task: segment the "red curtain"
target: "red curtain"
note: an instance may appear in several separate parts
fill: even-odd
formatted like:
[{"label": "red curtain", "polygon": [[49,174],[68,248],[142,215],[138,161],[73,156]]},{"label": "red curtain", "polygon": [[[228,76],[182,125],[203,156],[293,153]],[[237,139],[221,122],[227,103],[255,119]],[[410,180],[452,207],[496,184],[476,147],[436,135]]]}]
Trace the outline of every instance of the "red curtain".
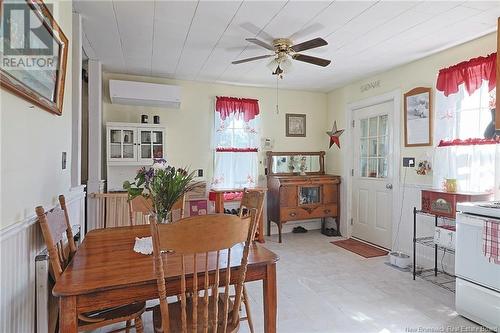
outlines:
[{"label": "red curtain", "polygon": [[232,113],[236,114],[239,117],[242,113],[245,123],[255,118],[259,113],[259,109],[258,100],[254,99],[240,98],[230,97],[226,97],[216,96],[216,106],[215,110],[220,113],[221,120],[224,120]]},{"label": "red curtain", "polygon": [[439,73],[436,86],[437,90],[444,92],[445,97],[451,94],[457,93],[461,84],[465,84],[466,91],[471,94],[482,85],[483,80],[488,80],[489,92],[496,87],[496,52],[485,57],[474,58],[469,60],[447,68],[441,69]]},{"label": "red curtain", "polygon": [[500,144],[500,138],[491,139],[479,138],[472,138],[470,139],[463,140],[459,139],[455,139],[449,141],[441,140],[437,147],[456,146],[460,146],[479,145],[496,144]]}]

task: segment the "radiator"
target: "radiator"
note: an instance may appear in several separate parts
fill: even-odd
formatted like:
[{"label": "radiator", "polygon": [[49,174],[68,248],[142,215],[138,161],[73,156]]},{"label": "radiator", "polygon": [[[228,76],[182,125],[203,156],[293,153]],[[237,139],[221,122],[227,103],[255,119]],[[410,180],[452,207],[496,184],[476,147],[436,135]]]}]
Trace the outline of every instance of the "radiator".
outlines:
[{"label": "radiator", "polygon": [[[58,303],[56,298],[52,294],[53,283],[49,273],[50,262],[47,249],[45,249],[35,257],[35,273],[36,293],[35,297],[36,307],[36,333],[54,333],[56,328],[58,309]],[[75,241],[79,246],[80,234],[80,225],[73,225],[72,230]]]}]

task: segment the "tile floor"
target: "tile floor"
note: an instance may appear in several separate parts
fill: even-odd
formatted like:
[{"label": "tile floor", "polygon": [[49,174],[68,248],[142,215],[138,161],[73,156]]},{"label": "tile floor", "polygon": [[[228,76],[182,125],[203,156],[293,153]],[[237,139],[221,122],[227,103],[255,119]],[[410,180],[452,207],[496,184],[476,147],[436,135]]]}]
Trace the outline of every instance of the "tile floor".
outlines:
[{"label": "tile floor", "polygon": [[[332,238],[325,237],[317,231],[311,231],[306,234],[285,234],[282,244],[277,243],[277,237],[269,237],[265,245],[281,257],[277,265],[278,285],[278,333],[335,332],[374,332],[378,333],[401,332],[458,332],[467,328],[476,329],[476,324],[458,315],[454,309],[454,294],[444,289],[419,279],[413,281],[410,273],[397,270],[385,264],[386,257],[366,259],[331,244]],[[256,332],[263,332],[262,288],[261,283],[247,283]],[[150,312],[143,316],[147,332],[153,332]],[[249,332],[246,322],[242,322],[240,332]]]}]

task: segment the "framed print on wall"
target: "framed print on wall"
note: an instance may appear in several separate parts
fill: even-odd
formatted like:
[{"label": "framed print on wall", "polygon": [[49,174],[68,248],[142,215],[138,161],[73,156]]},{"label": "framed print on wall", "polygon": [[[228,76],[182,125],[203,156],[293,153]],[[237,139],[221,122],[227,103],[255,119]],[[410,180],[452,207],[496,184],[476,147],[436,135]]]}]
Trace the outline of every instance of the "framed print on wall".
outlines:
[{"label": "framed print on wall", "polygon": [[41,0],[26,0],[13,2],[0,1],[1,23],[0,31],[3,38],[2,53],[2,61],[0,65],[0,82],[2,87],[43,109],[58,115],[62,115],[66,71],[69,42],[64,33],[54,19],[49,8],[51,4],[47,5]]},{"label": "framed print on wall", "polygon": [[405,147],[428,146],[432,145],[432,109],[431,88],[417,87],[404,94],[404,115]]},{"label": "framed print on wall", "polygon": [[306,115],[304,114],[286,114],[286,136],[289,137],[305,137],[306,135]]}]

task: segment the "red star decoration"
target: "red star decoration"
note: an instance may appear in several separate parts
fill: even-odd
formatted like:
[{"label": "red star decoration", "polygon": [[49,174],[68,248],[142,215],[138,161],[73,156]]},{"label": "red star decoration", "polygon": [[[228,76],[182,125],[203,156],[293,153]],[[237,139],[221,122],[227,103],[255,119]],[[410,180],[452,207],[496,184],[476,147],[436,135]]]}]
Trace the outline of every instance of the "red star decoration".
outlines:
[{"label": "red star decoration", "polygon": [[345,131],[344,129],[340,130],[337,129],[336,120],[333,125],[332,130],[325,133],[330,137],[330,141],[329,148],[330,148],[335,144],[340,148],[340,140],[339,138],[341,134]]}]

